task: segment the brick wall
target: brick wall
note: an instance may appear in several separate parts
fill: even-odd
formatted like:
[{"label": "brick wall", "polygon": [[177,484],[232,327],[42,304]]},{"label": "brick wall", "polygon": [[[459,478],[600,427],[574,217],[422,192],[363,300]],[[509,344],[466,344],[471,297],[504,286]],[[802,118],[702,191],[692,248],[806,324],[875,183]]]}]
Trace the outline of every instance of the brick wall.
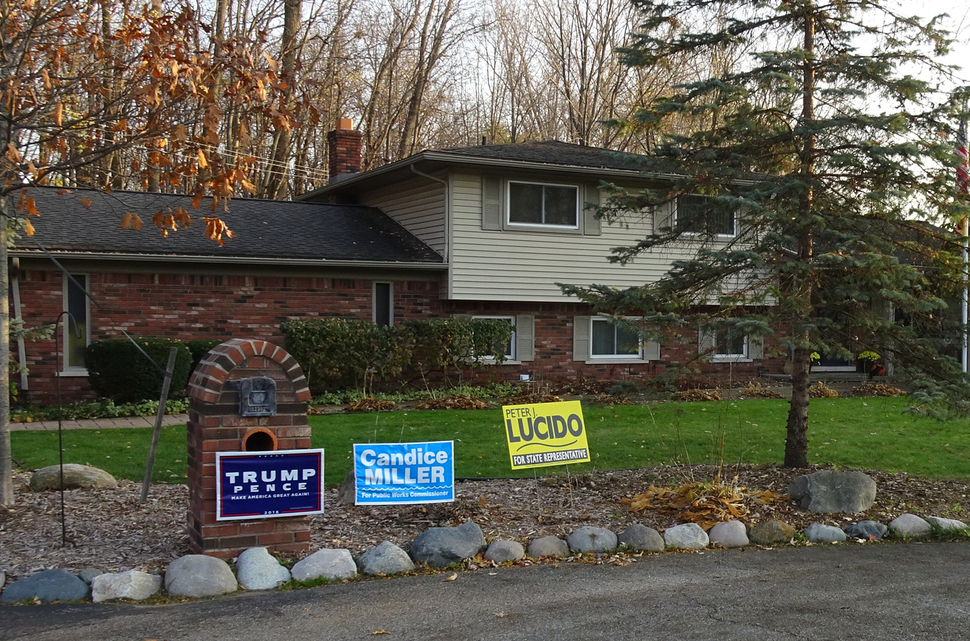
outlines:
[{"label": "brick wall", "polygon": [[[122,336],[122,329],[132,335],[165,336],[182,340],[203,339],[257,338],[283,344],[278,324],[287,318],[314,317],[372,318],[373,280],[361,278],[283,277],[212,275],[89,273],[89,288],[100,306],[91,305],[92,340]],[[586,306],[576,303],[508,303],[440,300],[437,282],[395,280],[394,285],[394,321],[459,314],[510,315],[521,313],[535,314],[535,360],[524,363],[481,368],[465,373],[464,380],[513,380],[526,373],[549,378],[605,378],[609,380],[659,376],[671,365],[685,362],[696,350],[696,336],[687,336],[687,342],[663,344],[659,363],[593,364],[573,360],[573,317],[590,313]],[[62,309],[63,276],[53,271],[28,270],[19,274],[23,314],[27,327],[52,323]],[[56,365],[54,339],[26,345],[30,389],[28,398],[43,405],[54,402]],[[776,353],[770,340],[765,345],[765,358],[751,363],[701,365],[702,373],[739,379],[756,377],[761,368],[780,373],[785,355]],[[85,377],[60,377],[63,398],[70,400],[93,396]]]}]

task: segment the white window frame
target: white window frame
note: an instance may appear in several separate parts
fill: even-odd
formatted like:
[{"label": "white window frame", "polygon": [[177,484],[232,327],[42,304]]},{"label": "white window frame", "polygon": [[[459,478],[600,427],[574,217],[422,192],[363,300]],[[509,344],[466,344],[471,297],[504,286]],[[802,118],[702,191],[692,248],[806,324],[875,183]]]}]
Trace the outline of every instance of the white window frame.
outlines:
[{"label": "white window frame", "polygon": [[715,351],[712,356],[712,360],[716,362],[751,362],[752,359],[749,358],[749,337],[745,334],[743,337],[743,346],[741,354],[733,353],[725,353],[717,352],[718,342],[718,333],[715,329],[713,332]]},{"label": "white window frame", "polygon": [[378,287],[385,284],[388,288],[388,326],[394,326],[394,283],[391,281],[373,281],[372,286],[372,321],[378,324]]},{"label": "white window frame", "polygon": [[[69,315],[65,313],[59,329],[61,336],[62,361],[59,376],[88,376],[87,366],[70,365],[69,337],[75,335]],[[90,299],[82,293],[84,308],[84,319],[77,319],[84,324],[84,346],[91,345],[91,324]],[[70,280],[65,274],[62,285],[62,312],[70,312],[70,307],[69,293],[71,285]],[[71,276],[76,280],[80,278],[84,279],[84,289],[90,291],[90,273],[72,273]]]},{"label": "white window frame", "polygon": [[[512,329],[509,341],[509,349],[510,353],[505,354],[505,360],[502,364],[516,364],[520,361],[517,360],[517,317],[514,315],[476,315],[471,316],[473,320],[505,320],[510,322]],[[485,357],[482,362],[495,362],[495,359],[491,357]]]},{"label": "white window frame", "polygon": [[[674,202],[674,229],[678,228],[680,204],[682,198],[692,198],[709,199],[713,197],[699,194],[679,194]],[[735,238],[738,234],[738,228],[739,222],[737,209],[732,214],[732,232],[727,234],[723,233],[709,234],[715,238],[726,239]],[[684,230],[682,233],[688,236],[701,236],[708,235],[704,232]]]},{"label": "white window frame", "polygon": [[[578,185],[574,184],[516,180],[507,180],[505,187],[505,225],[509,228],[544,229],[559,230],[580,230],[580,204],[581,191]],[[528,223],[511,221],[512,212],[511,189],[512,184],[535,185],[546,187],[553,187],[568,188],[574,191],[575,197],[574,225],[564,225],[544,223]]]},{"label": "white window frame", "polygon": [[[637,335],[638,347],[636,353],[622,354],[615,353],[616,331],[622,329],[615,323],[610,322],[609,317],[603,316],[591,316],[589,324],[589,357],[590,361],[623,361],[636,362],[644,360],[644,348],[642,336]],[[594,341],[593,339],[595,323],[605,323],[613,329],[614,333],[614,353],[610,354],[594,354],[593,349]]]},{"label": "white window frame", "polygon": [[708,327],[700,329],[698,335],[700,353],[709,357],[711,363],[744,363],[753,362],[763,358],[763,339],[753,339],[749,333],[744,335],[744,354],[727,354],[717,353],[717,330]]}]

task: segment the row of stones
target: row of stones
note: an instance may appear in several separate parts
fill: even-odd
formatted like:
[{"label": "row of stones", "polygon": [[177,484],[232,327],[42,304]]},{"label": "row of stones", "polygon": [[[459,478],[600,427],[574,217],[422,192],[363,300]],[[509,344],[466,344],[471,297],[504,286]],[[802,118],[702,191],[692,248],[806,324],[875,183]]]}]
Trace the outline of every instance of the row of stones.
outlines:
[{"label": "row of stones", "polygon": [[[236,576],[224,560],[203,555],[188,555],[171,562],[164,575],[164,586],[170,596],[197,598],[230,593],[239,589],[256,590],[273,589],[293,579],[299,581],[325,580],[339,581],[363,575],[393,575],[413,570],[419,562],[439,569],[482,554],[486,560],[496,563],[516,562],[525,558],[562,557],[590,552],[601,553],[619,548],[658,553],[667,548],[701,549],[714,545],[724,548],[788,543],[796,533],[793,527],[780,521],[771,520],[748,529],[742,521],[719,522],[706,533],[698,524],[688,523],[669,527],[662,536],[655,530],[638,523],[630,526],[618,535],[608,529],[586,526],[577,529],[564,540],[552,535],[532,540],[525,549],[519,541],[499,540],[487,545],[481,527],[470,521],[456,527],[429,528],[412,541],[410,553],[387,541],[363,553],[355,562],[348,549],[321,549],[286,569],[263,547],[248,548],[236,558]],[[90,598],[95,602],[123,599],[139,601],[149,598],[161,589],[163,577],[136,570],[109,574],[87,571],[77,575],[61,569],[48,570],[14,582],[0,596],[1,603],[72,601]],[[935,527],[942,529],[968,529],[964,523],[950,519],[903,514],[887,526],[874,521],[855,522],[845,529],[814,523],[803,532],[808,542],[831,543],[852,539],[877,540],[890,531],[903,538],[926,536]]]}]

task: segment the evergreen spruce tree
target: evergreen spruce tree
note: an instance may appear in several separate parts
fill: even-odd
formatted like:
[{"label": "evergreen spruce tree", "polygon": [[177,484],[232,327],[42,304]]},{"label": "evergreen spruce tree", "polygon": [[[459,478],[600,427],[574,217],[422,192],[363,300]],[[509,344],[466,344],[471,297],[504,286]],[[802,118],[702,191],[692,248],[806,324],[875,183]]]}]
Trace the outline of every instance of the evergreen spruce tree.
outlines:
[{"label": "evergreen spruce tree", "polygon": [[626,64],[641,66],[677,64],[692,56],[731,52],[737,62],[729,70],[679,88],[645,108],[631,120],[614,123],[661,139],[644,163],[644,173],[663,177],[654,188],[634,193],[612,186],[613,196],[600,213],[611,222],[635,212],[653,212],[654,232],[631,247],[616,249],[610,260],[621,263],[671,247],[689,248],[663,278],[634,289],[618,290],[602,285],[561,285],[565,291],[592,305],[597,312],[641,318],[641,332],[695,336],[699,327],[721,340],[747,336],[752,342],[768,336],[791,360],[793,391],[789,410],[784,465],[794,468],[808,466],[809,375],[813,359],[823,355],[854,360],[862,352],[874,352],[897,374],[905,376],[922,401],[967,397],[967,379],[957,363],[961,328],[945,298],[959,306],[960,258],[952,221],[964,214],[954,179],[955,93],[939,94],[935,82],[946,82],[950,71],[936,60],[949,46],[948,34],[930,23],[899,15],[877,1],[633,0],[643,14],[642,28],[625,54]]}]

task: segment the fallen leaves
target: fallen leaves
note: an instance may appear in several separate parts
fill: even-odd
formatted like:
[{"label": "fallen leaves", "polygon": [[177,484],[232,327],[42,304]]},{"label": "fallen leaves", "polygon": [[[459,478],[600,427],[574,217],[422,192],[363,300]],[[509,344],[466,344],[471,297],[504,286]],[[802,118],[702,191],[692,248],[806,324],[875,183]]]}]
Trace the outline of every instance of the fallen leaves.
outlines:
[{"label": "fallen leaves", "polygon": [[749,493],[745,487],[724,485],[719,482],[705,482],[697,481],[674,488],[650,486],[647,491],[628,498],[621,499],[620,503],[628,506],[630,512],[638,512],[649,509],[673,516],[680,522],[693,522],[707,530],[719,522],[746,519],[750,512],[749,502],[763,505],[788,500],[787,495],[782,495],[766,490],[761,492]]},{"label": "fallen leaves", "polygon": [[693,402],[716,401],[722,400],[720,394],[714,390],[691,389],[677,392],[672,395],[672,400],[684,402]]},{"label": "fallen leaves", "polygon": [[393,401],[378,399],[371,397],[365,397],[353,402],[348,405],[347,412],[368,412],[391,411],[395,410],[397,406]]},{"label": "fallen leaves", "polygon": [[415,409],[422,410],[457,409],[473,410],[484,409],[488,409],[488,403],[482,400],[465,395],[455,395],[438,399],[434,399],[415,405]]}]

